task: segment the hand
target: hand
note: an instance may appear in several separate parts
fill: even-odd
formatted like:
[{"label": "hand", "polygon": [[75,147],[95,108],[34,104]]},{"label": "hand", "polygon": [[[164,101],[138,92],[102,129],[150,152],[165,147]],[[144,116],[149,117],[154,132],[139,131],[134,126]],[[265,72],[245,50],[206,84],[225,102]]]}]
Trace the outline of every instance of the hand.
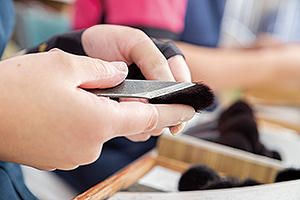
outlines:
[{"label": "hand", "polygon": [[45,170],[62,169],[72,169],[80,165],[91,163],[98,158],[101,151],[102,143],[114,137],[135,135],[142,132],[148,132],[177,124],[190,119],[195,112],[191,107],[184,105],[158,105],[146,104],[139,102],[125,102],[119,103],[104,97],[98,97],[81,88],[103,88],[112,87],[123,81],[127,74],[127,67],[125,63],[119,62],[107,62],[97,59],[73,55],[60,51],[51,51],[46,53],[31,54],[12,58],[0,62],[0,120],[0,160],[22,164]]},{"label": "hand", "polygon": [[[183,57],[179,55],[172,57],[168,60],[168,62],[149,37],[140,30],[122,26],[102,25],[98,25],[85,30],[82,36],[82,43],[85,53],[91,57],[103,59],[107,61],[124,61],[128,66],[134,62],[141,70],[146,79],[152,80],[183,81],[191,82],[191,77],[189,69]],[[155,130],[151,132],[129,137],[128,138],[135,141],[146,140],[152,135],[160,135],[163,129],[159,130]],[[175,135],[179,134],[184,129],[185,123],[170,127],[171,133]],[[131,37],[125,37],[129,35]]]}]

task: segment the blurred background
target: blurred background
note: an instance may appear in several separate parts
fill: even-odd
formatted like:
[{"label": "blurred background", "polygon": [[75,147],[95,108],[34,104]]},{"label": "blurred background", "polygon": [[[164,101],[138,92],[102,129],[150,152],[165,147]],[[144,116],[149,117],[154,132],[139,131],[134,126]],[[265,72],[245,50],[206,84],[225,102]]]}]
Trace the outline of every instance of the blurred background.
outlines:
[{"label": "blurred background", "polygon": [[15,28],[15,32],[12,39],[5,52],[3,56],[4,58],[12,55],[16,52],[23,49],[37,45],[57,34],[67,32],[71,29],[70,24],[70,6],[73,0],[15,0],[15,13],[16,17]]},{"label": "blurred background", "polygon": [[222,46],[238,47],[237,46],[247,47],[254,42],[259,34],[266,33],[273,35],[282,41],[287,42],[300,42],[300,26],[299,22],[300,16],[300,2],[296,0],[289,0],[285,1],[279,0],[263,0],[259,1],[251,0],[243,0],[237,2],[233,0],[227,0],[224,12],[219,44]]}]

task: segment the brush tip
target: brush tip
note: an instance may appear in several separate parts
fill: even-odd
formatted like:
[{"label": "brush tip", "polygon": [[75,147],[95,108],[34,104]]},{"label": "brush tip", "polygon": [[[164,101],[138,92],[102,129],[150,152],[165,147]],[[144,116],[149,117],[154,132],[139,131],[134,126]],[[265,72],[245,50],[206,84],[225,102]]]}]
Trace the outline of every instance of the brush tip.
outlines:
[{"label": "brush tip", "polygon": [[188,88],[171,93],[155,98],[149,100],[150,104],[151,103],[170,104],[171,103],[185,104],[191,106],[198,112],[207,108],[213,104],[214,102],[214,95],[210,87],[198,81],[195,85]]}]

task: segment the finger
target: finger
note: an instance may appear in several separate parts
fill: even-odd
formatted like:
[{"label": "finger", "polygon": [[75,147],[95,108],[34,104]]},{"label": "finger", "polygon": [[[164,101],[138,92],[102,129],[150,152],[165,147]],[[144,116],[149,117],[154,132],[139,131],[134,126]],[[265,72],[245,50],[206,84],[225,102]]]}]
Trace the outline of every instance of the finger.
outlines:
[{"label": "finger", "polygon": [[[141,70],[146,79],[155,80],[168,80],[170,81],[174,79],[165,57],[164,56],[149,37],[144,33],[140,30],[122,26],[103,25],[99,25],[90,28],[84,31],[82,35],[82,45],[86,54],[92,57],[97,58],[101,58],[110,61],[116,60],[120,60],[124,61],[128,64],[135,63]],[[131,36],[124,40],[124,34],[128,34],[129,32]],[[100,32],[104,37],[98,37]],[[107,47],[99,49],[99,47],[103,47]],[[110,36],[106,38],[105,36]]]},{"label": "finger", "polygon": [[51,49],[47,52],[58,52],[56,51],[64,52],[60,49],[58,48],[55,48]]},{"label": "finger", "polygon": [[131,101],[140,102],[147,103],[150,101],[148,99],[142,98],[119,98],[119,102],[133,102]]},{"label": "finger", "polygon": [[191,76],[190,71],[184,58],[180,55],[176,55],[168,59],[168,63],[170,67],[170,69],[176,81],[187,82],[191,82]]},{"label": "finger", "polygon": [[144,141],[148,140],[151,136],[151,135],[145,132],[142,133],[128,136],[125,137],[132,141],[137,142]]},{"label": "finger", "polygon": [[78,73],[79,73],[80,79],[80,83],[79,87],[84,88],[107,88],[115,86],[121,83],[126,77],[128,72],[127,65],[123,62],[106,62],[99,59],[89,58],[85,58],[88,59],[86,63],[81,67]]},{"label": "finger", "polygon": [[174,136],[175,136],[181,133],[184,129],[186,125],[186,122],[182,122],[184,123],[181,123],[177,125],[169,127],[170,133]]},{"label": "finger", "polygon": [[[172,73],[176,81],[187,82],[191,82],[191,76],[190,71],[184,58],[180,55],[176,55],[168,59],[168,63],[170,67]],[[169,129],[172,135],[177,135],[183,131],[185,127],[186,123],[182,123],[175,126],[170,127]]]},{"label": "finger", "polygon": [[185,122],[189,120],[194,116],[195,112],[195,110],[191,107],[187,105],[179,104],[167,104],[169,105],[161,104],[154,105],[158,111],[159,116],[159,120],[157,125],[156,128],[163,128],[177,125],[183,122]]},{"label": "finger", "polygon": [[155,129],[149,132],[145,132],[133,135],[127,136],[126,137],[131,140],[136,142],[140,141],[144,141],[148,140],[151,136],[159,136],[161,133],[162,135],[162,133],[164,129]]},{"label": "finger", "polygon": [[56,48],[49,51],[49,55],[54,59],[59,62],[64,63],[64,70],[61,69],[61,66],[55,66],[60,67],[60,71],[64,71],[65,80],[68,75],[73,84],[74,83],[78,86],[84,88],[107,88],[115,86],[119,84],[124,80],[128,73],[128,69],[125,62],[107,62],[99,59],[82,56],[75,55],[68,53]]},{"label": "finger", "polygon": [[147,133],[150,134],[152,136],[157,136],[161,135],[164,129],[162,128],[158,129],[155,129]]},{"label": "finger", "polygon": [[140,69],[145,78],[151,80],[163,80],[170,81],[174,80],[174,78],[170,69],[167,61],[163,54],[160,52],[153,42],[149,39],[150,40],[142,40],[144,41],[138,43],[134,46],[132,48],[130,52],[130,57],[132,60]]},{"label": "finger", "polygon": [[163,104],[159,105],[147,104],[136,102],[121,102],[116,110],[118,118],[113,119],[117,121],[115,121],[117,131],[122,135],[127,136],[139,133],[151,131],[155,129],[159,129],[171,126],[177,125],[192,118],[194,114],[194,109],[190,106],[179,104],[171,104],[167,105]]}]

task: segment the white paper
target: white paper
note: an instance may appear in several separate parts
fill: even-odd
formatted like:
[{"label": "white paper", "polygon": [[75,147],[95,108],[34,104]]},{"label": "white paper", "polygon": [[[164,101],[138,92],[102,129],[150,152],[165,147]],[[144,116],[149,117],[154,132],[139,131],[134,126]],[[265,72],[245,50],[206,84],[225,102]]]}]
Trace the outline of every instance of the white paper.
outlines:
[{"label": "white paper", "polygon": [[138,181],[139,184],[154,188],[162,191],[169,192],[174,192],[178,191],[177,188],[178,182],[181,175],[179,172],[162,167],[158,165],[153,167],[150,171],[141,178]]}]

